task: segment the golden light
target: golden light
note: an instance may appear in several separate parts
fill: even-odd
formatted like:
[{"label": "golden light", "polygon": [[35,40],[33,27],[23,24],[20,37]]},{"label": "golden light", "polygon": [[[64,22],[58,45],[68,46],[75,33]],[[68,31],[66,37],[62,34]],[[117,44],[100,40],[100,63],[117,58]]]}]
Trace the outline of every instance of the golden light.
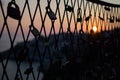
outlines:
[{"label": "golden light", "polygon": [[97,27],[95,26],[93,26],[93,31],[96,32],[97,31]]}]

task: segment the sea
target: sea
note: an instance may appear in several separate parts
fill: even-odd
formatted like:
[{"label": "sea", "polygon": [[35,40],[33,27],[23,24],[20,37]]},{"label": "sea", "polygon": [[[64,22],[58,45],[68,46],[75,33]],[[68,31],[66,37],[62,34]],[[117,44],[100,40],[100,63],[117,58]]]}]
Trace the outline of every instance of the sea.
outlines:
[{"label": "sea", "polygon": [[[17,69],[16,61],[9,60],[7,66],[5,70],[6,70],[6,73],[9,79],[10,80],[15,80],[16,73]],[[27,75],[24,74],[24,71],[29,68],[29,63],[25,62],[24,62],[22,63],[21,64],[20,69],[21,71],[23,80],[26,80],[27,76]],[[34,62],[32,65],[35,78],[36,78],[37,78],[38,74],[39,62]],[[0,79],[1,79],[3,75],[3,69],[4,71],[3,66],[0,62]],[[41,72],[40,71],[39,80],[42,80],[43,77],[43,73]],[[29,75],[28,80],[33,80],[33,76],[31,73],[30,76]],[[3,80],[7,80],[6,77],[6,76],[5,74]],[[6,62],[5,60],[4,63]],[[36,80],[38,79],[34,79]],[[4,64],[4,66],[5,66],[5,65]],[[19,75],[19,77],[20,77],[20,76]]]}]

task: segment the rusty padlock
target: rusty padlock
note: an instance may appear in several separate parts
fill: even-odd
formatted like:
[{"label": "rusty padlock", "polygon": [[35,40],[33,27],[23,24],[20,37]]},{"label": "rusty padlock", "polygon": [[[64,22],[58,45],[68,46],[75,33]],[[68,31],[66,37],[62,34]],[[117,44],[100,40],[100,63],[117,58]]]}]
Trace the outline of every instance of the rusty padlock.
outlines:
[{"label": "rusty padlock", "polygon": [[19,6],[14,2],[16,1],[12,1],[8,3],[7,11],[7,15],[12,18],[18,20],[20,20],[21,17],[20,14]]}]

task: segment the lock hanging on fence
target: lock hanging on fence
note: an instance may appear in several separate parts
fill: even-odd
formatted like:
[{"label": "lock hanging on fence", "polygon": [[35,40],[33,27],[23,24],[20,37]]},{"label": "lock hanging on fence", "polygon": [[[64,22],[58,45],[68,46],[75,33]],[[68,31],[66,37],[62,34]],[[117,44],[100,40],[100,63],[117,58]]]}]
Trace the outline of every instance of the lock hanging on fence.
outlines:
[{"label": "lock hanging on fence", "polygon": [[100,20],[105,21],[103,20],[105,19],[100,16],[98,16]]},{"label": "lock hanging on fence", "polygon": [[8,3],[7,11],[7,15],[14,19],[19,20],[20,20],[21,17],[20,14],[19,6],[14,2],[16,1],[12,1]]},{"label": "lock hanging on fence", "polygon": [[116,22],[120,22],[120,17],[118,17],[117,19],[116,17]]},{"label": "lock hanging on fence", "polygon": [[114,23],[114,16],[110,16],[109,22],[112,23]]},{"label": "lock hanging on fence", "polygon": [[33,70],[33,68],[31,67],[29,68],[27,68],[24,72],[24,74],[29,75]]},{"label": "lock hanging on fence", "polygon": [[57,19],[56,16],[52,10],[48,7],[46,7],[47,15],[48,13],[49,18],[53,21]]},{"label": "lock hanging on fence", "polygon": [[36,29],[35,27],[30,25],[30,27],[29,25],[30,30],[35,37],[35,38],[39,37],[40,34],[38,30],[37,31],[37,27]]},{"label": "lock hanging on fence", "polygon": [[82,13],[81,8],[78,8],[77,13],[77,22],[82,22]]},{"label": "lock hanging on fence", "polygon": [[104,8],[106,11],[110,11],[111,10],[110,7],[106,6]]},{"label": "lock hanging on fence", "polygon": [[68,5],[65,5],[65,10],[71,12],[75,11],[74,10],[74,8]]},{"label": "lock hanging on fence", "polygon": [[85,18],[85,21],[89,21],[89,19],[90,19],[92,15],[91,14]]}]

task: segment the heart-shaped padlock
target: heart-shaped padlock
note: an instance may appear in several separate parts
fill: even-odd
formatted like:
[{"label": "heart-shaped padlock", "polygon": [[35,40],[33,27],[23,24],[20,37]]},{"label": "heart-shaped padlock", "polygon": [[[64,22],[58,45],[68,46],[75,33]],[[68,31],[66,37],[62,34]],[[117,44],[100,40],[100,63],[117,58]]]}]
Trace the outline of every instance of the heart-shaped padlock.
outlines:
[{"label": "heart-shaped padlock", "polygon": [[12,1],[8,3],[7,11],[7,15],[12,18],[18,20],[20,20],[21,17],[20,14],[19,6],[13,1]]}]

